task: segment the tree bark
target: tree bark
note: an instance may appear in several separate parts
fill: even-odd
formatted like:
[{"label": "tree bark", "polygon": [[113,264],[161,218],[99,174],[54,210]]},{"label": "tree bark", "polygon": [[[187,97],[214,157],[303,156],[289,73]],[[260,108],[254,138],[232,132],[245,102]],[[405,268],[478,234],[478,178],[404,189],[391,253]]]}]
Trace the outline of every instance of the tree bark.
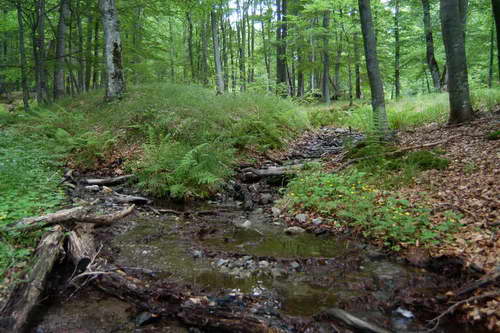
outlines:
[{"label": "tree bark", "polygon": [[44,291],[47,284],[48,278],[53,268],[58,261],[63,251],[63,246],[64,234],[61,227],[56,227],[54,231],[43,237],[36,250],[33,259],[33,267],[27,272],[23,282],[18,283],[14,288],[1,312],[2,320],[0,324],[0,331],[4,332],[19,333],[24,332],[35,307],[39,304]]},{"label": "tree bark", "polygon": [[93,16],[91,13],[87,18],[87,30],[86,35],[87,33],[85,56],[85,88],[87,91],[91,89],[92,66],[92,47],[93,25],[94,27],[93,20]]},{"label": "tree bark", "polygon": [[379,135],[386,136],[388,132],[388,126],[385,103],[384,89],[380,71],[377,53],[376,40],[370,4],[370,0],[358,0],[362,30],[363,34],[365,55],[367,68],[371,91],[372,108],[374,115],[374,126]]},{"label": "tree bark", "polygon": [[358,39],[358,33],[356,32],[355,31],[353,40],[354,44],[355,69],[355,93],[356,99],[361,99],[361,87],[360,66],[360,57]]},{"label": "tree bark", "polygon": [[224,77],[222,65],[220,47],[219,40],[218,27],[218,23],[217,16],[214,9],[212,9],[211,14],[211,19],[212,35],[213,41],[214,57],[216,73],[216,78],[217,94],[219,95],[223,94],[225,90],[224,85]]},{"label": "tree bark", "polygon": [[189,60],[191,71],[191,77],[193,81],[196,81],[196,71],[194,63],[193,46],[193,25],[192,20],[191,13],[186,13],[186,14],[188,29],[188,52]]},{"label": "tree bark", "polygon": [[59,19],[57,31],[56,42],[56,60],[54,78],[54,100],[64,96],[65,92],[65,79],[64,75],[65,55],[65,37],[67,29],[67,22],[69,15],[69,5],[68,0],[61,0],[59,7]]},{"label": "tree bark", "polygon": [[448,87],[450,103],[450,111],[449,124],[461,123],[469,121],[473,118],[472,108],[470,100],[466,54],[465,47],[463,14],[461,10],[460,0],[440,0],[440,11],[442,28],[447,62],[448,78]]},{"label": "tree bark", "polygon": [[329,11],[325,11],[323,15],[323,26],[324,30],[323,41],[323,65],[322,88],[322,95],[324,103],[328,104],[330,103],[329,80],[329,36],[328,38],[329,32],[329,27],[330,15]]},{"label": "tree bark", "polygon": [[118,15],[115,4],[115,0],[100,0],[100,7],[102,14],[105,39],[106,80],[106,93],[105,100],[110,101],[122,97],[125,91],[125,83],[122,60],[122,48],[119,25]]},{"label": "tree bark", "polygon": [[99,85],[99,74],[101,70],[99,62],[99,30],[99,20],[95,20],[94,37],[94,46],[93,63],[93,67],[92,84],[93,88],[97,88]]},{"label": "tree bark", "polygon": [[493,16],[495,21],[496,31],[497,55],[498,69],[499,81],[500,79],[500,4],[498,0],[492,0],[492,6]]},{"label": "tree bark", "polygon": [[394,18],[395,22],[395,96],[398,100],[401,94],[400,71],[400,0],[395,0],[395,14]]},{"label": "tree bark", "polygon": [[35,55],[36,88],[37,94],[37,100],[39,104],[45,104],[48,102],[47,79],[46,54],[45,37],[45,0],[36,0],[35,6],[36,12],[35,28],[33,32],[35,38],[33,47]]},{"label": "tree bark", "polygon": [[286,52],[287,46],[286,47],[287,28],[286,18],[287,14],[287,0],[277,0],[277,34],[276,38],[277,42],[276,57],[276,72],[277,78],[278,92],[283,96],[288,96],[287,77]]},{"label": "tree bark", "polygon": [[17,14],[19,29],[19,48],[21,64],[20,63],[21,75],[21,83],[23,94],[23,104],[25,113],[30,111],[29,100],[29,92],[27,80],[27,63],[25,47],[24,38],[24,25],[21,1],[19,0],[16,3]]},{"label": "tree bark", "polygon": [[437,62],[435,58],[433,37],[431,21],[429,0],[422,0],[423,14],[424,29],[425,33],[426,45],[426,57],[427,65],[431,74],[432,79],[434,88],[437,91],[441,91],[441,84],[439,68]]},{"label": "tree bark", "polygon": [[495,32],[494,28],[494,24],[493,22],[490,31],[490,51],[489,64],[488,83],[488,88],[492,88],[494,65],[494,46],[495,42],[494,38]]}]

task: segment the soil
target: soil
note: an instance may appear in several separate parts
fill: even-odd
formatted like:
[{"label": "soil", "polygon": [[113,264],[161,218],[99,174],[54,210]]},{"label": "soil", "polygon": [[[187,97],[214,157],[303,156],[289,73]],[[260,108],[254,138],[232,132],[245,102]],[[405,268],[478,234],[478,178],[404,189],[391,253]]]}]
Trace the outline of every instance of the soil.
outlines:
[{"label": "soil", "polygon": [[[461,287],[463,275],[442,274],[439,269],[452,265],[452,261],[434,262],[435,268],[432,273],[432,264],[421,267],[346,235],[335,234],[320,225],[298,234],[288,234],[284,231],[288,226],[283,214],[271,205],[279,196],[275,181],[245,178],[246,183],[239,181],[232,183],[230,191],[218,195],[214,200],[197,203],[181,204],[165,201],[141,206],[135,214],[111,226],[97,229],[94,236],[100,245],[99,259],[118,269],[130,278],[143,281],[154,296],[155,287],[168,285],[184,295],[202,296],[217,306],[237,302],[240,308],[283,332],[353,332],[348,328],[325,315],[324,311],[333,308],[341,308],[369,322],[396,332],[414,332],[428,328],[427,321],[439,313],[446,304],[446,292]],[[189,325],[158,316],[153,309],[119,299],[100,290],[92,279],[72,285],[65,284],[72,270],[62,269],[46,303],[41,308],[30,332],[43,333],[84,332],[204,332],[203,323]],[[281,157],[297,163],[297,159],[312,159],[341,152],[342,145],[362,137],[347,131],[328,128],[306,136]],[[83,186],[78,186],[71,194],[74,202],[98,200],[103,209],[118,205],[102,187],[96,192],[86,190]],[[434,332],[487,332],[479,325],[469,326],[455,321],[452,316],[448,321],[443,320]],[[126,194],[137,194],[125,187],[119,186],[113,190]]]}]

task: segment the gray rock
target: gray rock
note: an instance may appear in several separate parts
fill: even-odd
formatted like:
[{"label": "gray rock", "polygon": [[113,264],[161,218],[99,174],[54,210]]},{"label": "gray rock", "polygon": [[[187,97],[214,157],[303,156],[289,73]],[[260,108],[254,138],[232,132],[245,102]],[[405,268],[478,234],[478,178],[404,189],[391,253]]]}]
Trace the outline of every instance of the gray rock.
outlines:
[{"label": "gray rock", "polygon": [[263,260],[259,262],[259,267],[262,268],[266,268],[270,266],[268,265],[270,265],[268,261]]},{"label": "gray rock", "polygon": [[264,211],[264,209],[262,208],[257,208],[254,212],[257,214],[262,214]]},{"label": "gray rock", "polygon": [[90,186],[85,186],[85,190],[89,191],[98,192],[100,189],[98,185],[88,185]]},{"label": "gray rock", "polygon": [[245,261],[249,261],[248,260],[252,259],[252,257],[247,255],[248,256],[244,256],[241,258]]},{"label": "gray rock", "polygon": [[273,202],[273,198],[272,194],[266,193],[265,193],[261,195],[260,202],[265,205]]},{"label": "gray rock", "polygon": [[220,267],[226,264],[227,262],[228,264],[228,260],[226,259],[219,259],[216,264],[216,265]]},{"label": "gray rock", "polygon": [[290,266],[294,269],[296,269],[300,267],[300,264],[297,262],[295,261],[291,263]]},{"label": "gray rock", "polygon": [[201,258],[203,254],[202,251],[198,250],[193,250],[192,252],[192,256],[195,258]]},{"label": "gray rock", "polygon": [[285,229],[284,232],[288,234],[298,234],[306,232],[304,231],[306,230],[300,227],[294,226]]},{"label": "gray rock", "polygon": [[295,217],[296,221],[300,223],[305,223],[307,221],[308,217],[306,214],[297,214]]},{"label": "gray rock", "polygon": [[274,207],[273,206],[271,210],[272,210],[273,217],[279,217],[277,216],[281,215],[281,210],[278,208]]},{"label": "gray rock", "polygon": [[273,268],[272,270],[271,268],[271,275],[275,278],[277,278],[281,277],[285,275],[285,271],[281,269],[277,268]]},{"label": "gray rock", "polygon": [[312,222],[314,225],[319,225],[323,223],[323,219],[320,217],[313,219]]},{"label": "gray rock", "polygon": [[252,226],[252,222],[248,220],[246,220],[241,226],[242,228],[246,228],[247,229],[251,227]]}]

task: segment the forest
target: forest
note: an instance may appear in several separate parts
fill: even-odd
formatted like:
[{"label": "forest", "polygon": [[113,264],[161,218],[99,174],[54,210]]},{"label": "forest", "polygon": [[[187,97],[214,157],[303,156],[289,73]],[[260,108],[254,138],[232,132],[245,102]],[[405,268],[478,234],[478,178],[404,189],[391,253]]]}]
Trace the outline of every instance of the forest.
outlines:
[{"label": "forest", "polygon": [[500,1],[453,0],[0,0],[0,332],[500,332],[499,144],[500,127]]}]

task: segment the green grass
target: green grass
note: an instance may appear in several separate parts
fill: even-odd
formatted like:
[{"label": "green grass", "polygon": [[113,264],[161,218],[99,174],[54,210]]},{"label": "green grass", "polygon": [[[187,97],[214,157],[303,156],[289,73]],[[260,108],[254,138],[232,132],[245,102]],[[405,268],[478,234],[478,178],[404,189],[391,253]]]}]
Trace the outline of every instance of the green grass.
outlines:
[{"label": "green grass", "polygon": [[[447,93],[441,94],[434,94],[411,97],[404,97],[397,101],[392,100],[388,102],[386,106],[389,125],[391,129],[403,129],[412,128],[435,122],[438,123],[446,123],[449,113],[449,102]],[[319,105],[307,107],[311,119],[311,123],[316,126],[333,125],[341,127],[350,127],[367,132],[372,129],[372,110],[371,106],[368,102],[356,101],[353,107],[349,107],[347,102],[343,101],[339,102],[334,102],[331,106]],[[496,105],[500,104],[500,89],[480,89],[472,91],[471,97],[474,110],[489,111]]]},{"label": "green grass", "polygon": [[[14,130],[0,130],[0,191],[1,195],[0,206],[0,227],[26,217],[40,215],[55,208],[64,199],[64,194],[58,186],[60,179],[59,166],[50,147],[41,142],[36,141]],[[28,234],[21,234],[14,232],[3,232],[0,239],[0,278],[4,275],[7,269],[25,259],[31,253],[27,249],[33,247],[38,235],[34,233]]]},{"label": "green grass", "polygon": [[126,167],[139,176],[139,187],[154,195],[161,196],[168,195],[181,198],[194,197],[205,197],[217,190],[231,174],[239,152],[249,149],[262,151],[272,148],[280,148],[289,140],[309,126],[307,115],[290,101],[273,96],[252,94],[230,94],[218,97],[210,90],[195,86],[186,86],[171,84],[151,84],[131,88],[123,100],[107,104],[102,102],[102,92],[96,92],[61,101],[46,110],[38,110],[22,124],[22,130],[37,133],[41,140],[53,142],[60,152],[68,153],[74,164],[80,168],[95,168],[104,161],[109,160],[116,151],[134,145],[140,145],[142,153],[127,161]]}]

